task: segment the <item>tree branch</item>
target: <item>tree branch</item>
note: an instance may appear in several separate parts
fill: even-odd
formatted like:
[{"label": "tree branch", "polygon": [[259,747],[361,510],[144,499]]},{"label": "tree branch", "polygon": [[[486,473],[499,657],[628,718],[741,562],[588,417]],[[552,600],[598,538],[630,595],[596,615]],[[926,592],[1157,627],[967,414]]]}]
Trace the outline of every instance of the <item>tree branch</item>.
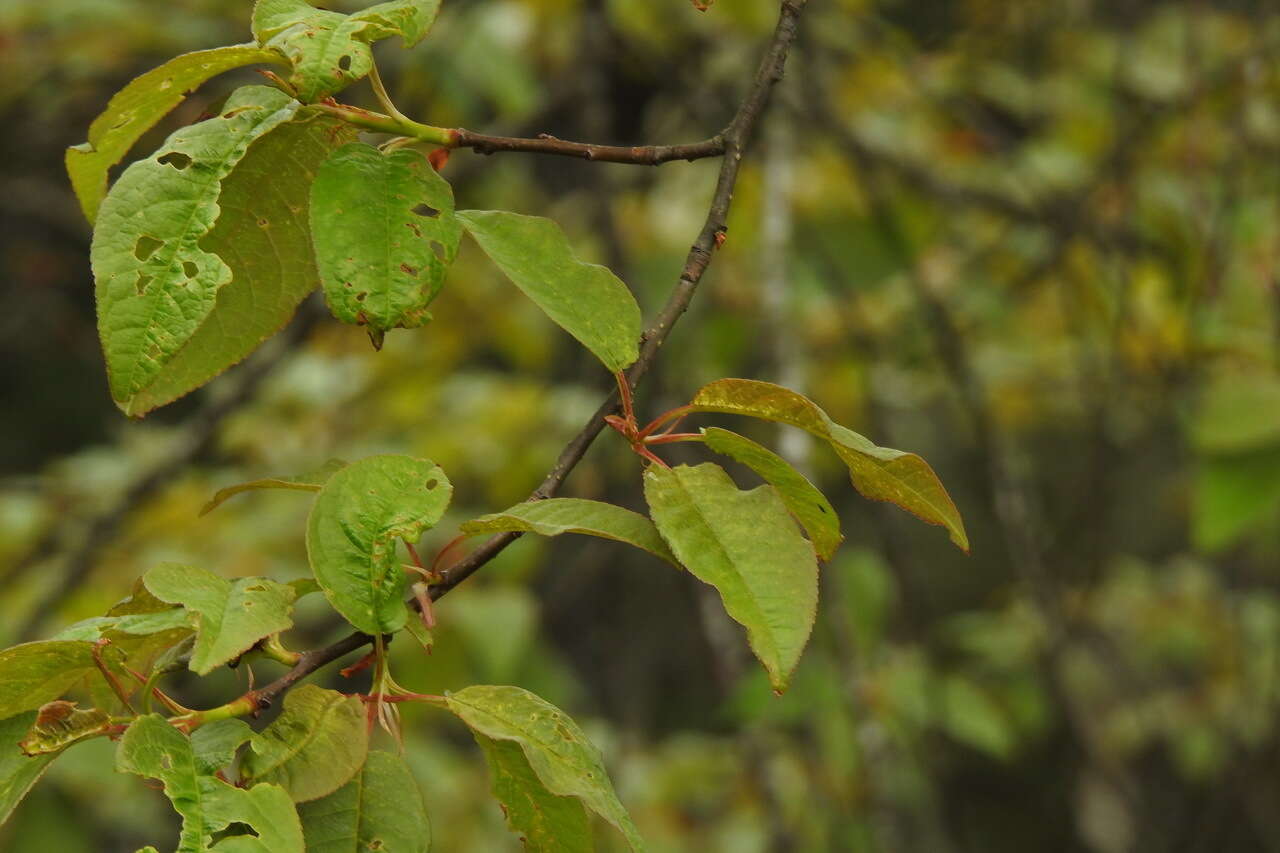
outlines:
[{"label": "tree branch", "polygon": [[[747,93],[728,127],[713,139],[721,141],[724,157],[705,223],[688,254],[678,281],[652,326],[643,335],[639,358],[624,374],[633,389],[652,366],[659,351],[674,326],[687,309],[721,239],[727,231],[727,218],[740,168],[743,153],[767,105],[774,85],[782,78],[786,60],[797,33],[799,18],[808,0],[782,0],[778,23]],[[550,471],[530,497],[535,501],[553,496],[606,425],[605,417],[618,411],[618,394],[615,390],[564,448]],[[354,633],[331,645],[304,653],[300,662],[284,675],[251,694],[260,706],[268,704],[298,681],[327,664],[372,641],[369,635]],[[447,570],[441,582],[431,587],[431,600],[438,600],[489,562],[520,536],[519,532],[495,535]],[[546,139],[529,141],[570,146],[579,144]],[[672,146],[648,150],[669,151],[693,146]],[[641,151],[647,149],[614,149],[593,145],[611,151]],[[637,158],[612,162],[650,162]],[[519,147],[494,150],[532,150]],[[666,159],[689,159],[682,156]]]},{"label": "tree branch", "polygon": [[522,138],[486,135],[459,128],[453,131],[454,141],[453,148],[469,148],[478,153],[487,155],[499,152],[537,153],[580,158],[593,161],[649,165],[656,165],[677,160],[690,161],[724,155],[727,143],[721,134],[696,143],[647,146],[615,146],[566,141],[543,133],[535,138]]}]

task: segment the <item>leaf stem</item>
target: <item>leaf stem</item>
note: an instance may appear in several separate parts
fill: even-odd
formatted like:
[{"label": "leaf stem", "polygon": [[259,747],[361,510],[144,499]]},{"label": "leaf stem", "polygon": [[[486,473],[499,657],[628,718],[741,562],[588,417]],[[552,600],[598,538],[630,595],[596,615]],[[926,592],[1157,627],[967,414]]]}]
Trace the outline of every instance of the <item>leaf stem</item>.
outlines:
[{"label": "leaf stem", "polygon": [[267,657],[287,666],[291,667],[297,664],[301,658],[301,654],[290,650],[283,645],[278,634],[273,634],[260,641],[259,648]]}]

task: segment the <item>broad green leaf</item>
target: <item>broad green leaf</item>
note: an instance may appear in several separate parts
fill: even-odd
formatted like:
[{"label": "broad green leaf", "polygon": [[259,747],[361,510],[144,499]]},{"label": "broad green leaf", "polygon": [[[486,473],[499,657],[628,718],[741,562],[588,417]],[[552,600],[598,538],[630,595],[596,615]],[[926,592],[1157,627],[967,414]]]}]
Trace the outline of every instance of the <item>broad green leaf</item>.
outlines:
[{"label": "broad green leaf", "polygon": [[284,489],[317,492],[334,472],[346,466],[347,462],[337,459],[331,459],[320,468],[314,471],[290,477],[278,477],[264,478],[237,484],[218,490],[210,500],[200,511],[200,515],[205,515],[233,496],[248,491],[266,489]]},{"label": "broad green leaf", "polygon": [[401,35],[407,48],[425,38],[438,10],[440,0],[394,0],[376,5],[356,14],[347,15],[315,8],[302,0],[257,0],[253,15],[253,31],[260,44],[278,51],[293,63],[293,73],[289,80],[303,101],[311,102],[333,94],[367,75],[372,67],[371,42],[394,35]]},{"label": "broad green leaf", "polygon": [[152,157],[133,163],[113,186],[102,205],[91,249],[91,261],[95,277],[99,330],[106,359],[112,397],[127,410],[130,400],[153,382],[161,370],[188,341],[213,310],[218,290],[232,280],[231,270],[219,256],[200,245],[221,213],[218,202],[223,182],[254,140],[291,118],[299,105],[274,88],[244,87],[232,94],[221,115],[174,132]]},{"label": "broad green leaf", "polygon": [[113,96],[104,112],[95,119],[88,130],[88,142],[67,148],[65,163],[73,188],[89,221],[93,222],[107,190],[108,170],[119,162],[141,136],[196,88],[212,77],[235,68],[258,63],[284,64],[277,53],[252,44],[223,47],[183,54],[136,78]]},{"label": "broad green leaf", "polygon": [[58,753],[75,742],[107,733],[111,725],[110,717],[103,711],[96,708],[79,710],[77,703],[64,700],[56,700],[41,707],[33,724],[19,745],[23,753],[29,756]]},{"label": "broad green leaf", "polygon": [[320,169],[312,186],[310,216],[320,277],[328,304],[335,317],[348,324],[364,325],[378,348],[386,331],[396,327],[411,328],[422,326],[432,318],[426,306],[438,295],[462,238],[451,188],[418,150],[399,150],[386,155],[364,143],[353,143],[335,151]]},{"label": "broad green leaf", "polygon": [[0,719],[37,708],[60,697],[76,683],[96,670],[93,655],[94,644],[86,641],[53,640],[22,644],[0,651]]},{"label": "broad green leaf", "polygon": [[[212,775],[203,772],[190,740],[158,714],[137,718],[124,734],[117,755],[117,770],[161,781],[166,794],[183,821],[177,853],[303,853],[304,845],[300,823],[288,794],[278,786],[264,783],[248,788],[238,788]],[[225,837],[213,845],[212,836],[234,824],[245,824],[256,834]]]},{"label": "broad green leaf", "polygon": [[37,716],[36,711],[28,711],[0,721],[0,825],[8,820],[14,809],[43,774],[51,761],[55,758],[56,754],[45,754],[34,757],[24,755],[18,744],[28,733]]},{"label": "broad green leaf", "polygon": [[397,557],[397,539],[414,542],[440,519],[450,500],[453,488],[442,470],[430,461],[406,456],[382,455],[359,460],[334,474],[320,490],[309,517],[306,538],[308,556],[314,574],[334,608],[358,629],[369,634],[392,633],[404,627],[407,616],[404,573]]},{"label": "broad green leaf", "polygon": [[634,850],[644,850],[644,844],[635,826],[616,796],[599,752],[571,718],[553,705],[521,688],[506,686],[474,686],[446,695],[447,707],[476,733],[490,739],[512,742],[519,747],[542,786],[552,794],[577,798],[586,807],[616,827]]},{"label": "broad green leaf", "polygon": [[229,281],[218,289],[212,309],[187,341],[125,405],[126,414],[136,417],[192,391],[249,355],[259,345],[286,325],[303,299],[319,285],[308,223],[310,181],[330,151],[355,137],[353,127],[323,116],[306,115],[281,124],[255,141],[223,182],[217,204],[220,214],[199,245],[220,258],[229,270]]},{"label": "broad green leaf", "polygon": [[764,666],[776,691],[781,692],[798,662],[814,623],[818,591],[818,569],[813,544],[804,539],[775,487],[767,485],[741,492],[723,469],[709,462],[694,467],[680,466],[670,469],[652,466],[644,474],[644,491],[656,526],[679,559],[695,576],[718,589],[727,613],[747,629],[750,647]]},{"label": "broad green leaf", "polygon": [[281,785],[296,802],[314,800],[332,793],[350,781],[364,763],[368,748],[368,727],[364,705],[360,698],[307,684],[286,693],[283,713],[268,727],[253,737],[242,764],[242,773],[246,778]]},{"label": "broad green leaf", "polygon": [[53,639],[95,641],[114,633],[135,636],[148,636],[153,634],[190,628],[187,613],[180,607],[169,607],[162,611],[115,616],[92,617],[70,625],[55,635]]},{"label": "broad green leaf", "polygon": [[528,296],[552,319],[596,355],[611,372],[621,371],[636,360],[641,329],[641,312],[627,286],[605,267],[579,261],[559,225],[548,219],[500,211],[459,211],[458,218],[484,251],[518,288]]},{"label": "broad green leaf", "polygon": [[184,606],[192,615],[197,635],[190,662],[190,669],[202,675],[244,653],[263,637],[286,630],[292,626],[291,612],[295,594],[293,587],[263,578],[241,578],[230,581],[202,569],[167,562],[149,571],[143,578],[147,588],[160,600]]},{"label": "broad green leaf", "polygon": [[679,565],[651,521],[643,515],[608,503],[572,498],[554,498],[518,504],[502,512],[483,516],[460,525],[461,533],[476,535],[511,531],[530,532],[545,536],[553,536],[565,533],[579,533],[611,539],[633,545],[673,564]]},{"label": "broad green leaf", "polygon": [[551,793],[537,776],[520,746],[515,741],[491,739],[475,731],[474,736],[485,755],[490,775],[492,794],[502,805],[509,828],[520,836],[526,850],[535,853],[588,853],[594,849],[589,818],[582,800],[571,796],[561,796]]},{"label": "broad green leaf", "polygon": [[373,853],[380,850],[389,853],[426,853],[430,846],[430,827],[418,784],[403,759],[388,752],[372,751],[360,772],[347,784],[323,798],[299,805],[298,810],[302,822],[307,853]]},{"label": "broad green leaf", "polygon": [[861,435],[833,422],[821,408],[804,396],[778,385],[755,380],[725,379],[708,384],[698,391],[691,402],[692,410],[744,415],[796,426],[826,440],[848,467],[853,485],[863,496],[892,503],[915,514],[924,521],[945,527],[955,545],[968,552],[969,543],[960,514],[935,473],[922,458],[914,454],[877,446]]},{"label": "broad green leaf", "polygon": [[828,561],[843,540],[838,516],[826,497],[802,474],[780,456],[752,440],[727,430],[716,428],[702,429],[703,439],[707,447],[716,452],[730,457],[750,468],[767,482],[775,487],[784,503],[805,529],[819,557]]},{"label": "broad green leaf", "polygon": [[203,774],[211,775],[231,764],[239,747],[253,737],[254,733],[251,727],[241,719],[229,718],[212,722],[198,728],[191,734],[190,739],[197,770]]},{"label": "broad green leaf", "polygon": [[1252,530],[1266,530],[1272,527],[1280,506],[1280,446],[1271,446],[1248,452],[1205,456],[1199,460],[1195,470],[1192,527],[1193,540],[1196,546],[1207,551],[1215,551],[1233,544]]}]

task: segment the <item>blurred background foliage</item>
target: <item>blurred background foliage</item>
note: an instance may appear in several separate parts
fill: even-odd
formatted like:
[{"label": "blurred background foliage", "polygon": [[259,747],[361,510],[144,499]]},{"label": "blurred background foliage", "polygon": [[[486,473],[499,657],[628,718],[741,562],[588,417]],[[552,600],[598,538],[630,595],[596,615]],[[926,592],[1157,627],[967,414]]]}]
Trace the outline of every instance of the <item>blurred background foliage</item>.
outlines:
[{"label": "blurred background foliage", "polygon": [[[522,542],[441,604],[434,655],[397,643],[397,678],[417,690],[440,691],[478,682],[523,684],[574,713],[604,750],[622,796],[656,851],[1280,851],[1280,214],[1280,15],[1269,1],[812,0],[785,85],[745,168],[725,248],[639,397],[649,415],[681,402],[704,381],[728,375],[775,380],[803,391],[876,442],[922,453],[947,482],[971,529],[973,556],[956,553],[938,530],[853,494],[838,463],[795,434],[757,429],[823,486],[845,518],[848,541],[824,572],[822,613],[792,690],[775,698],[708,590],[644,554],[583,538]],[[85,225],[62,174],[61,158],[119,85],[177,52],[247,40],[248,0],[10,0],[0,5],[0,350],[0,465],[0,641],[16,643],[105,610],[153,563],[179,559],[229,575],[303,576],[306,495],[251,493],[202,518],[200,506],[221,485],[378,452],[418,453],[442,464],[456,485],[455,508],[424,545],[438,549],[462,520],[522,500],[609,386],[597,365],[465,248],[426,330],[392,333],[378,354],[362,332],[307,309],[284,338],[201,393],[132,424],[111,407],[96,339]],[[432,38],[412,53],[384,44],[377,54],[402,110],[436,124],[619,144],[705,138],[728,119],[777,13],[774,0],[722,0],[700,14],[685,0],[448,0]],[[674,282],[709,201],[714,162],[644,168],[460,151],[444,169],[463,207],[500,207],[557,218],[582,254],[617,269],[651,315]],[[111,743],[91,742],[62,757],[0,836],[3,850],[131,851],[173,820],[160,794],[110,772]],[[470,738],[439,714],[406,710],[407,753],[427,794],[438,851],[515,850]],[[637,459],[606,435],[570,479],[567,493],[640,507]],[[177,688],[189,704],[218,704],[246,687],[248,665]],[[252,73],[217,79],[139,146],[140,153]],[[292,644],[309,647],[338,635],[308,598]],[[372,106],[364,86],[346,97]],[[328,685],[363,689],[330,673]]]}]

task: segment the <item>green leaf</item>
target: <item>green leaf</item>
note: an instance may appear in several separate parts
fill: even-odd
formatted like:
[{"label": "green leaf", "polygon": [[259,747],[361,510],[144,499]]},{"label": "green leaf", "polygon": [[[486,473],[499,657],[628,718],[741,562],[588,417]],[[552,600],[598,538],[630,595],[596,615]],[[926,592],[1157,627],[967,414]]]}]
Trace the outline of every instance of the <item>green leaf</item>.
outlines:
[{"label": "green leaf", "polygon": [[292,62],[294,70],[289,80],[303,101],[312,102],[337,92],[368,74],[372,66],[371,42],[394,35],[401,35],[407,48],[425,38],[438,10],[440,0],[392,0],[349,16],[313,7],[302,0],[257,0],[253,15],[253,31],[260,44],[278,51]]},{"label": "green leaf", "polygon": [[492,794],[502,804],[509,828],[520,836],[526,850],[535,853],[588,853],[594,849],[589,818],[582,801],[573,796],[559,796],[550,792],[537,776],[520,746],[515,741],[491,739],[475,731],[474,735],[484,754],[489,768]]},{"label": "green leaf", "polygon": [[341,322],[366,326],[376,346],[380,347],[384,333],[394,327],[416,328],[432,319],[426,307],[440,291],[460,244],[461,227],[455,215],[452,189],[419,151],[401,150],[386,155],[369,145],[354,143],[335,151],[318,172],[311,193],[311,224],[321,280],[329,307]]},{"label": "green leaf", "polygon": [[138,392],[148,387],[168,361],[184,346],[213,310],[218,290],[231,280],[231,270],[218,255],[199,245],[218,219],[222,182],[246,153],[251,142],[291,118],[299,105],[273,88],[244,86],[230,97],[221,116],[175,131],[154,155],[131,165],[111,189],[101,207],[91,249],[100,331],[113,397],[124,409]]},{"label": "green leaf", "polygon": [[459,220],[495,264],[554,321],[595,354],[612,373],[631,365],[638,358],[638,343],[641,333],[641,312],[627,286],[605,267],[579,261],[559,225],[548,219],[500,211],[467,210],[458,213]]},{"label": "green leaf", "polygon": [[446,696],[447,707],[476,733],[493,740],[512,742],[520,748],[541,785],[552,794],[580,799],[583,805],[616,827],[634,850],[644,850],[644,845],[635,826],[616,796],[599,752],[571,718],[553,705],[521,688],[506,686],[472,686]]},{"label": "green leaf", "polygon": [[56,754],[44,754],[34,757],[29,757],[23,753],[18,745],[19,741],[26,736],[37,716],[36,711],[28,711],[0,721],[0,825],[8,820],[13,811],[42,775]]},{"label": "green leaf", "polygon": [[83,641],[51,640],[23,644],[0,651],[0,719],[37,708],[60,697],[80,680],[96,670],[93,657],[94,643]]},{"label": "green leaf", "polygon": [[195,730],[190,737],[194,758],[198,772],[211,775],[231,764],[239,747],[253,737],[254,733],[251,727],[241,719],[227,718],[206,724]]},{"label": "green leaf", "polygon": [[286,693],[283,712],[272,724],[252,738],[250,751],[246,753],[242,765],[244,778],[274,783],[282,786],[296,803],[316,799],[332,793],[350,781],[364,763],[368,748],[368,729],[364,705],[360,698],[307,684]]},{"label": "green leaf", "polygon": [[843,540],[838,516],[826,497],[802,474],[784,459],[756,442],[730,431],[712,427],[701,430],[706,447],[716,452],[730,457],[750,468],[764,480],[775,487],[786,506],[805,529],[819,557],[828,561]]},{"label": "green leaf", "polygon": [[303,299],[319,285],[308,223],[310,181],[331,150],[355,137],[354,128],[324,116],[308,115],[281,124],[255,141],[223,183],[216,204],[221,213],[199,245],[220,258],[229,270],[229,281],[218,289],[212,310],[176,353],[163,365],[150,382],[125,403],[125,413],[136,417],[196,389],[244,358],[287,323]]},{"label": "green leaf", "polygon": [[718,589],[727,613],[747,629],[750,646],[767,671],[775,691],[781,692],[798,662],[814,623],[818,591],[818,568],[813,545],[802,537],[776,488],[767,485],[741,492],[723,469],[713,463],[705,463],[695,467],[681,466],[671,469],[652,466],[644,474],[644,490],[655,524],[678,558],[695,576]]},{"label": "green leaf", "polygon": [[431,839],[430,826],[417,783],[403,759],[388,752],[372,751],[358,775],[345,785],[324,798],[299,805],[298,811],[302,821],[307,853],[362,853],[376,851],[391,853],[427,853]]},{"label": "green leaf", "polygon": [[567,498],[552,498],[518,504],[500,513],[486,515],[462,524],[459,530],[469,536],[512,531],[531,532],[547,537],[566,533],[578,533],[611,539],[633,545],[673,564],[679,565],[651,521],[643,515],[612,504],[588,500]]},{"label": "green leaf", "polygon": [[23,753],[29,756],[58,753],[75,742],[107,733],[111,726],[111,718],[103,711],[95,708],[84,710],[78,708],[77,703],[64,700],[56,700],[42,706],[33,724],[19,745]]},{"label": "green leaf", "polygon": [[[157,714],[137,718],[124,734],[117,755],[117,770],[159,780],[183,822],[177,853],[303,853],[304,846],[300,822],[287,793],[279,786],[263,783],[247,789],[238,788],[212,775],[203,773],[190,740]],[[234,824],[245,824],[257,834],[226,836],[213,845],[212,836]]]},{"label": "green leaf", "polygon": [[322,488],[309,515],[306,542],[311,569],[333,607],[358,629],[369,634],[393,633],[404,626],[408,612],[404,602],[405,577],[397,556],[397,539],[414,542],[440,519],[452,496],[452,486],[442,470],[430,461],[406,456],[382,455],[359,460],[333,475]]},{"label": "green leaf", "polygon": [[263,637],[286,630],[292,626],[291,612],[295,594],[293,587],[263,578],[241,578],[230,581],[202,569],[167,562],[149,571],[143,578],[147,588],[160,600],[184,606],[192,614],[197,635],[190,662],[190,669],[202,675],[244,653]]},{"label": "green leaf", "polygon": [[73,188],[89,221],[94,221],[103,198],[107,193],[108,170],[118,163],[141,136],[197,87],[216,75],[235,68],[258,63],[284,64],[277,53],[248,44],[223,47],[183,54],[136,78],[113,96],[105,110],[90,125],[87,142],[67,149],[65,163]]},{"label": "green leaf", "polygon": [[809,399],[784,387],[761,381],[738,379],[723,379],[704,386],[691,401],[691,410],[745,415],[799,427],[827,441],[848,467],[853,485],[865,497],[892,503],[915,514],[924,521],[944,527],[955,545],[968,552],[969,543],[960,514],[935,473],[922,458],[914,454],[877,446],[861,435],[833,422],[825,412]]},{"label": "green leaf", "polygon": [[200,511],[202,516],[210,512],[234,495],[247,491],[267,489],[285,489],[318,492],[331,475],[347,465],[346,461],[331,458],[320,468],[314,471],[290,477],[278,477],[264,478],[237,484],[219,489]]}]

